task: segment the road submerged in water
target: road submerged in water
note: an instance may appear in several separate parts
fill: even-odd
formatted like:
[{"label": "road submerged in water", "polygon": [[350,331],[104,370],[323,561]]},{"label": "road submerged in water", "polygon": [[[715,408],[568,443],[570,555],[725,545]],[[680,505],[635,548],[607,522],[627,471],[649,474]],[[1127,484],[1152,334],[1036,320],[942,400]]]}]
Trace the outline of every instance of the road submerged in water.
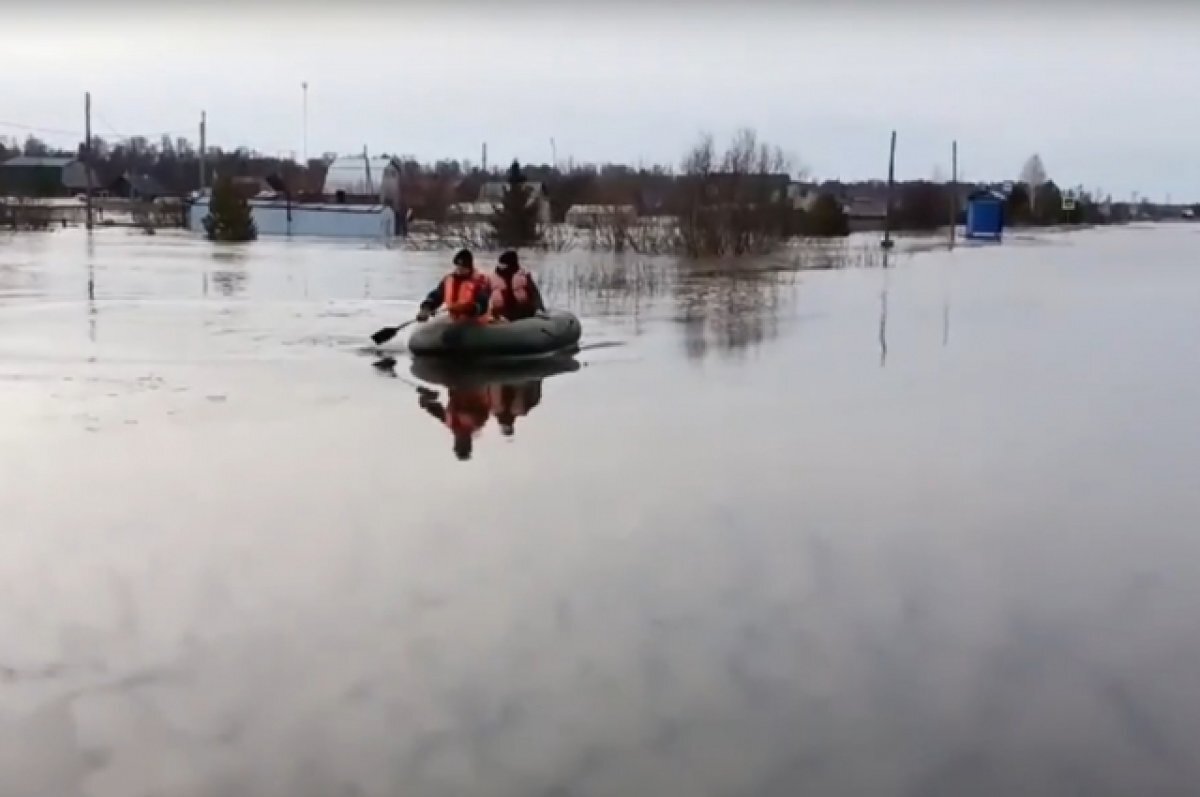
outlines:
[{"label": "road submerged in water", "polygon": [[1100,230],[911,255],[893,267],[793,272],[785,258],[738,269],[682,270],[669,261],[572,253],[530,259],[554,302],[581,315],[585,347],[572,370],[462,385],[461,420],[480,425],[468,453],[448,423],[451,386],[420,378],[402,351],[370,348],[369,332],[408,317],[443,268],[442,256],[296,239],[221,249],[184,235],[70,231],[0,239],[0,629],[0,794],[76,796],[621,795],[1174,795],[1195,792],[1200,767],[1190,750],[1200,731],[1200,588],[1193,572],[1200,548],[1197,348],[1200,290],[1195,228],[1177,225]]}]

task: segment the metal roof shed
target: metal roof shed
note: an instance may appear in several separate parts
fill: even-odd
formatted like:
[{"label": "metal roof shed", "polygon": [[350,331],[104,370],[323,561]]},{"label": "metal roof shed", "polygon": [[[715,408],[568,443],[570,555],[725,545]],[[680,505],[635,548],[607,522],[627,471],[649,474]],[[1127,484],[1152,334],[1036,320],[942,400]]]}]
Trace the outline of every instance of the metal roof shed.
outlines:
[{"label": "metal roof shed", "polygon": [[348,197],[378,197],[387,204],[389,199],[394,201],[399,199],[399,186],[401,171],[401,163],[394,157],[366,157],[362,155],[355,156],[339,156],[330,164],[326,173],[323,191],[324,195],[335,195],[340,193]]},{"label": "metal roof shed", "polygon": [[58,196],[85,191],[88,186],[88,173],[91,171],[91,184],[94,189],[102,187],[94,170],[88,170],[80,159],[67,156],[29,156],[19,155],[0,164],[0,185],[5,193],[22,196]]}]

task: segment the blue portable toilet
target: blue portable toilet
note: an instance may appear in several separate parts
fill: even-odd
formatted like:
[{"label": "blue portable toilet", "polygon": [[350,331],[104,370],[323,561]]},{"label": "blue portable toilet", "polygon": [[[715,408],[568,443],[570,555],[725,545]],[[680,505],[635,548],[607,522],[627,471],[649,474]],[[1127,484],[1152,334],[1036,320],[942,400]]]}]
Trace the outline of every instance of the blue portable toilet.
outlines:
[{"label": "blue portable toilet", "polygon": [[992,191],[982,190],[968,196],[965,231],[965,238],[975,240],[1000,241],[1004,222],[1004,196]]}]

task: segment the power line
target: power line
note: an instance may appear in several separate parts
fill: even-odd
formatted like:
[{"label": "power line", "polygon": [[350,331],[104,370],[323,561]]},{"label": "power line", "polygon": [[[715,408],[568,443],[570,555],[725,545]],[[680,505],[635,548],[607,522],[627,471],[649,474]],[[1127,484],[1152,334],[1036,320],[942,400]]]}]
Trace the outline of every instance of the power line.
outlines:
[{"label": "power line", "polygon": [[[0,127],[6,127],[36,133],[73,136],[82,140],[83,131],[48,127],[0,120]],[[149,134],[127,134],[116,131],[97,111],[95,114],[110,132],[109,138],[128,140],[135,138],[143,138],[150,140],[164,135],[173,136],[179,136],[186,135],[191,132],[190,128],[162,131]]]},{"label": "power line", "polygon": [[67,130],[30,125],[0,120],[0,126],[9,127],[35,132],[80,136],[82,131],[76,130]]},{"label": "power line", "polygon": [[114,137],[121,139],[143,138],[150,139],[155,137],[184,135],[193,131],[189,130],[173,130],[163,131],[153,134],[124,134],[117,131],[99,111],[94,111],[94,113]]},{"label": "power line", "polygon": [[[99,120],[110,133],[98,136],[93,129],[93,136],[109,141],[127,142],[135,138],[143,138],[149,143],[154,143],[163,135],[174,137],[182,136],[191,141],[190,134],[195,134],[193,129],[183,129],[164,131],[152,134],[129,134],[117,132],[105,117],[93,108],[93,117]],[[30,133],[58,136],[69,136],[74,142],[82,142],[85,135],[84,131],[50,127],[10,121],[0,120],[0,128],[9,128]],[[280,146],[257,147],[242,144],[227,151],[229,152],[244,149],[260,157],[290,158],[294,160],[298,154],[292,148]]]},{"label": "power line", "polygon": [[94,116],[114,135],[119,135],[113,128],[104,115],[98,111],[94,111]]}]

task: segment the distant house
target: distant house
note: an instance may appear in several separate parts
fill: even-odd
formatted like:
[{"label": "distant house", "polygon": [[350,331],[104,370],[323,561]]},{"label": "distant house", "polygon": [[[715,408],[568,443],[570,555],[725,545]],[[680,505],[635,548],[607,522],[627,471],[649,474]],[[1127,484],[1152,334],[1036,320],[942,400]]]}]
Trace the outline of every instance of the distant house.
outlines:
[{"label": "distant house", "polygon": [[[0,164],[0,193],[10,196],[35,197],[66,197],[87,191],[89,171],[78,158],[66,156],[17,156]],[[95,171],[91,170],[91,185],[95,190],[101,187]]]},{"label": "distant house", "polygon": [[402,165],[397,158],[384,156],[376,157],[366,157],[362,155],[338,156],[327,168],[322,194],[338,203],[367,201],[384,204],[394,208],[400,208]]},{"label": "distant house", "polygon": [[[356,205],[329,203],[311,203],[295,204],[273,196],[250,199],[248,203],[260,236],[308,236],[328,238],[350,238],[388,240],[396,234],[396,219],[394,211],[390,207],[376,203],[372,205]],[[188,205],[187,224],[189,229],[196,232],[204,231],[203,220],[209,213],[211,196],[201,195]]]},{"label": "distant house", "polygon": [[875,221],[883,221],[887,216],[887,199],[869,196],[852,195],[843,201],[843,211],[850,220]]},{"label": "distant house", "polygon": [[788,174],[753,174],[745,176],[751,180],[751,184],[759,194],[766,197],[766,201],[772,203],[786,202],[789,198],[789,193],[793,182]]},{"label": "distant house", "polygon": [[264,178],[256,176],[235,176],[231,178],[232,186],[237,195],[245,199],[249,199],[266,195],[273,195],[274,192],[267,183]]},{"label": "distant house", "polygon": [[636,208],[632,205],[620,205],[582,204],[570,206],[565,215],[565,222],[573,226],[583,228],[595,228],[620,224],[633,224],[637,218]]},{"label": "distant house", "polygon": [[401,183],[402,209],[416,220],[439,220],[455,200],[461,180],[460,177],[431,175],[411,175],[404,177]]},{"label": "distant house", "polygon": [[[230,177],[230,183],[234,193],[240,198],[248,200],[256,198],[273,198],[276,194],[264,178],[255,176],[240,175]],[[212,185],[204,188],[190,192],[189,197],[191,201],[207,200],[212,194]],[[212,177],[214,183],[222,177],[218,174]]]},{"label": "distant house", "polygon": [[[551,219],[551,207],[547,193],[543,183],[535,181],[530,181],[525,183],[526,188],[530,189],[529,204],[538,203],[538,219],[541,224],[549,223]],[[505,181],[490,181],[483,184],[479,192],[477,202],[482,203],[488,203],[499,206],[502,202],[509,183]]]},{"label": "distant house", "polygon": [[491,202],[460,202],[450,205],[448,215],[453,221],[461,223],[483,223],[491,221],[499,210],[500,204]]},{"label": "distant house", "polygon": [[786,188],[786,200],[793,210],[800,210],[807,211],[811,210],[821,193],[818,186],[797,181],[791,181]]},{"label": "distant house", "polygon": [[173,195],[168,191],[159,182],[149,175],[131,174],[127,172],[109,183],[106,188],[110,196],[119,197],[135,200],[152,200]]}]

